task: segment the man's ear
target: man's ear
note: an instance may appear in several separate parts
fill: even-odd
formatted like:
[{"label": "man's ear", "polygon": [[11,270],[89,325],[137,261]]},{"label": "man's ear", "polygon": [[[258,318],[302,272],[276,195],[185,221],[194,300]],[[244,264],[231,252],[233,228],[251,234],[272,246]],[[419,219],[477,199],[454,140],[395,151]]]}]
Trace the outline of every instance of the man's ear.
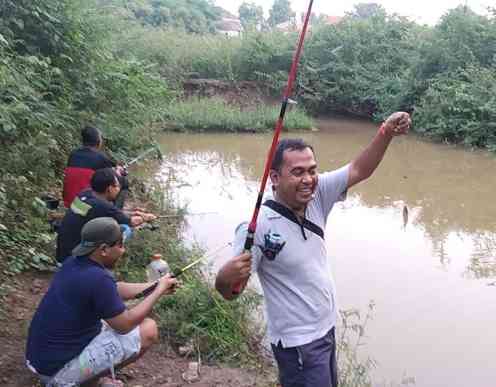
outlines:
[{"label": "man's ear", "polygon": [[106,256],[106,252],[109,247],[108,245],[104,243],[105,244],[100,245],[98,249],[98,251],[99,249],[102,256]]},{"label": "man's ear", "polygon": [[278,171],[273,169],[271,169],[269,173],[270,178],[272,183],[275,187],[279,184],[280,175]]}]

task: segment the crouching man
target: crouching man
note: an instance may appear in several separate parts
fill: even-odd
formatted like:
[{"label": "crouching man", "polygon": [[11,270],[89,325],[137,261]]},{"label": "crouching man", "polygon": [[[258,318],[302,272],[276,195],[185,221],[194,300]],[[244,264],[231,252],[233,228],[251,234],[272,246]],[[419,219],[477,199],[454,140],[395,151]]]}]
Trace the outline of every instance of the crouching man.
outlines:
[{"label": "crouching man", "polygon": [[122,382],[105,377],[99,381],[100,377],[114,373],[114,367],[121,367],[138,360],[158,339],[158,331],[156,323],[148,317],[155,303],[163,296],[174,293],[177,286],[177,280],[168,276],[162,278],[153,292],[131,309],[126,308],[123,301],[132,299],[152,283],[133,284],[120,282],[116,283],[108,269],[112,269],[125,251],[122,230],[114,218],[102,217],[90,221],[84,225],[81,234],[81,242],[73,251],[73,256],[66,260],[60,270],[55,275],[48,291],[41,301],[30,325],[26,351],[27,366],[38,375],[45,386],[122,386]]}]

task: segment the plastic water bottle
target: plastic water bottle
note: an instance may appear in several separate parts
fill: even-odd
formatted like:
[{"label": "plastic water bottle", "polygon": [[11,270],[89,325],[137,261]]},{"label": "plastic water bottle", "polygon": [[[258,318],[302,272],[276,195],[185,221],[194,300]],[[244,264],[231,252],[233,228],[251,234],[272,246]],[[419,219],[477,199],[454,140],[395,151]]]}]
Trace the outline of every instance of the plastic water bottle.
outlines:
[{"label": "plastic water bottle", "polygon": [[149,282],[153,282],[158,280],[161,277],[165,275],[170,272],[170,268],[166,261],[162,259],[162,255],[156,254],[151,257],[151,261],[146,270],[147,272],[147,277]]}]

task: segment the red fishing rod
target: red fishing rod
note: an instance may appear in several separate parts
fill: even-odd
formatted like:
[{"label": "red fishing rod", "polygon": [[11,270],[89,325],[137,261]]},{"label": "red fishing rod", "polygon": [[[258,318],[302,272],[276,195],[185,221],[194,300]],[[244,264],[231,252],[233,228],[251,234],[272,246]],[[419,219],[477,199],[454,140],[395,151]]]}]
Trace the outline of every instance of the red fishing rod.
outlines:
[{"label": "red fishing rod", "polygon": [[[293,85],[296,78],[297,71],[310,18],[314,0],[310,0],[308,8],[300,35],[297,47],[293,59],[286,87],[284,92],[280,114],[276,123],[272,143],[267,156],[264,173],[262,178],[256,203],[248,229],[248,231],[244,246],[244,251],[249,252],[254,243],[254,237],[257,225],[257,220],[270,170],[274,158],[275,152],[283,126],[286,111],[293,89]],[[240,293],[242,283],[234,284],[233,293]]]}]

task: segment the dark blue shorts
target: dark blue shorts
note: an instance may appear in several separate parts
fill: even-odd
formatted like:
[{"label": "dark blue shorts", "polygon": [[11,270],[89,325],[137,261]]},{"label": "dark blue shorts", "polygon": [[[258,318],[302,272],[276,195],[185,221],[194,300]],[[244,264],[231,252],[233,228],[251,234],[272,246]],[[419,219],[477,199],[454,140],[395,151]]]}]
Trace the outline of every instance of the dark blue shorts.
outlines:
[{"label": "dark blue shorts", "polygon": [[278,365],[280,384],[284,387],[338,387],[336,355],[335,330],[333,327],[324,337],[307,344],[297,347],[283,348],[280,341],[277,346],[272,344],[272,349]]}]

